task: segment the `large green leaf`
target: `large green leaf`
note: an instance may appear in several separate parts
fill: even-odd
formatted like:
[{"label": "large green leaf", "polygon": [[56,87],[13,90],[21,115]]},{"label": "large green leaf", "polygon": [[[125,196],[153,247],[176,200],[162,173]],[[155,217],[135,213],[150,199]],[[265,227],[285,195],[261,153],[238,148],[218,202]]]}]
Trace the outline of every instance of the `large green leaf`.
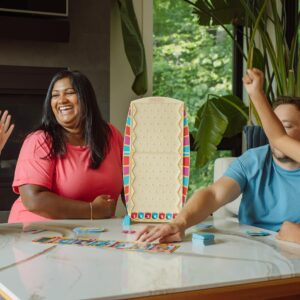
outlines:
[{"label": "large green leaf", "polygon": [[134,83],[132,85],[132,90],[138,95],[142,95],[146,93],[148,88],[147,77],[147,71],[145,53],[144,46],[142,38],[137,21],[133,5],[132,0],[118,0],[120,11],[122,30],[125,52],[135,77]]},{"label": "large green leaf", "polygon": [[195,124],[198,129],[194,137],[197,151],[196,166],[198,167],[202,167],[206,164],[216,151],[216,147],[220,142],[227,127],[228,123],[227,117],[220,111],[213,101],[208,100],[202,105],[198,111]]},{"label": "large green leaf", "polygon": [[224,96],[218,97],[210,99],[227,118],[228,122],[228,125],[223,135],[225,137],[231,137],[241,132],[243,128],[247,123],[248,117],[248,108],[243,102],[240,98],[234,95],[226,95]]}]

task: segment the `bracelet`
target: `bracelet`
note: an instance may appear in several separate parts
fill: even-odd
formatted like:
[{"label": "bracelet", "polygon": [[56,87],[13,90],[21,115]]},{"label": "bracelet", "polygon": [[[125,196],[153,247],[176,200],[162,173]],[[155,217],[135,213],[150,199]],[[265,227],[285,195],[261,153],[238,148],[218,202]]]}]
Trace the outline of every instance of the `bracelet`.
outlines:
[{"label": "bracelet", "polygon": [[93,209],[92,202],[89,203],[90,207],[90,220],[93,220]]}]

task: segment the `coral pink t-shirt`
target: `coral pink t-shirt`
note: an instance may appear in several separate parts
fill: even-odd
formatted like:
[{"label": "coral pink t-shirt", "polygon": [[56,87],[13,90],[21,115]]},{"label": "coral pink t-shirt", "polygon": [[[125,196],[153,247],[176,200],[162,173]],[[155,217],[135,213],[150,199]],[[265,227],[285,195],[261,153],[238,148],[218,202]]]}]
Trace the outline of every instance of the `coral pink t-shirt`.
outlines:
[{"label": "coral pink t-shirt", "polygon": [[[89,168],[90,156],[90,149],[86,146],[75,146],[68,144],[66,146],[66,155],[63,157],[58,157],[54,159],[45,159],[49,151],[49,146],[45,142],[45,133],[41,131],[34,132],[26,138],[21,149],[17,163],[15,173],[13,184],[13,189],[15,193],[19,194],[19,186],[29,184],[42,186],[59,195],[68,198],[90,202],[100,195],[110,195],[113,199],[117,200],[122,190],[122,147],[123,141],[122,136],[116,128],[110,125],[112,132],[110,144],[110,149],[104,160],[97,169],[93,169]],[[42,221],[49,219],[28,211],[23,204],[20,196],[12,206],[8,223]]]}]

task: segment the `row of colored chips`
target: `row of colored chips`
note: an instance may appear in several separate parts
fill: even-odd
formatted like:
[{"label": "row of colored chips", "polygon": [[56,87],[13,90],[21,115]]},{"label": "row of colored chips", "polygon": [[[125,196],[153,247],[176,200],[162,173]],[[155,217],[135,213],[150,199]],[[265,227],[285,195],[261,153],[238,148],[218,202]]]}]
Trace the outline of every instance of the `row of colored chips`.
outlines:
[{"label": "row of colored chips", "polygon": [[163,220],[165,219],[170,220],[175,219],[177,215],[177,213],[162,213],[152,212],[154,213],[146,212],[132,212],[131,215],[131,219],[149,219],[158,220],[156,219]]}]

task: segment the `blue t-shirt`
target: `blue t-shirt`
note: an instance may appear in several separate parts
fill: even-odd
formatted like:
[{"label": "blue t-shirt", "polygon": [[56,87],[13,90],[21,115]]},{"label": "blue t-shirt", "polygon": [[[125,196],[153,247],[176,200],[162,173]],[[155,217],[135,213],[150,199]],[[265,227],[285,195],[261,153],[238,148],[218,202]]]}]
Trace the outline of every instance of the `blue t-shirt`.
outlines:
[{"label": "blue t-shirt", "polygon": [[268,144],[260,147],[254,148],[247,151],[240,157],[235,160],[224,174],[233,179],[240,185],[241,191],[243,193],[239,210],[239,222],[275,231],[279,231],[281,224],[285,221],[300,222],[300,169],[296,169],[291,171],[282,168],[276,164],[272,157],[272,153]]}]

